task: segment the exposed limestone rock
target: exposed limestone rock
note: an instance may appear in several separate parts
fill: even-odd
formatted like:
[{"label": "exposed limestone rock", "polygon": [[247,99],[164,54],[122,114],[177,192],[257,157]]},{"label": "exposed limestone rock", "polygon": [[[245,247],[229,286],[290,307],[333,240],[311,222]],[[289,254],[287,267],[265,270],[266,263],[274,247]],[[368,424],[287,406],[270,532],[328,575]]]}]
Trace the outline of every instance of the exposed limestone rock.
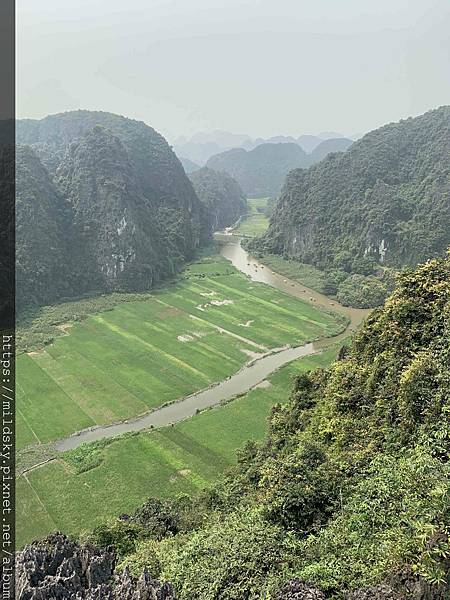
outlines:
[{"label": "exposed limestone rock", "polygon": [[84,600],[176,600],[170,583],[161,583],[152,579],[145,571],[136,582],[126,569],[118,574],[114,574],[116,557],[111,547],[99,549],[89,544],[81,546],[60,533],[55,533],[40,541],[27,546],[16,556],[16,600],[61,600],[65,599]]},{"label": "exposed limestone rock", "polygon": [[278,593],[273,600],[325,600],[326,596],[318,589],[298,579],[295,579],[288,582]]},{"label": "exposed limestone rock", "polygon": [[382,584],[382,585],[364,588],[350,592],[346,597],[346,600],[405,600],[405,598],[396,593],[390,586]]}]

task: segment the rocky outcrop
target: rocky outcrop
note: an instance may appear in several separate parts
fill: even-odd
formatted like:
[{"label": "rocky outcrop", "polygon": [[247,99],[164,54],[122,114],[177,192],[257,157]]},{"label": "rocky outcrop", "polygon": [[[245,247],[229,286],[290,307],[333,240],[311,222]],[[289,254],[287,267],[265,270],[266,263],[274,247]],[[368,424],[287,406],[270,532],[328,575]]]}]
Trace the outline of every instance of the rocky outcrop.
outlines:
[{"label": "rocky outcrop", "polygon": [[274,596],[274,600],[325,600],[326,596],[317,588],[298,579],[295,579],[290,581],[280,589],[278,593]]},{"label": "rocky outcrop", "polygon": [[[343,598],[346,600],[448,600],[450,593],[450,589],[444,589],[444,586],[431,586],[422,579],[410,573],[405,573],[401,576],[397,576],[387,583],[361,588],[344,593]],[[295,579],[290,581],[280,589],[278,593],[274,596],[274,600],[325,600],[331,596],[323,592],[317,588],[298,579]]]},{"label": "rocky outcrop", "polygon": [[99,549],[89,544],[81,546],[60,533],[55,533],[42,540],[25,547],[16,557],[16,600],[63,600],[67,599],[82,600],[176,600],[172,587],[169,583],[160,583],[152,579],[147,573],[143,573],[138,580],[134,580],[126,570],[114,575],[115,563],[115,555],[111,548]]},{"label": "rocky outcrop", "polygon": [[[78,263],[93,271],[92,288],[100,280],[102,289],[109,291],[124,289],[144,290],[150,288],[166,274],[172,275],[174,271],[170,259],[168,241],[162,234],[165,225],[158,217],[158,212],[141,190],[124,147],[119,138],[106,129],[97,126],[71,145],[56,173],[56,180],[72,210],[72,221],[77,242],[72,250],[80,253]],[[179,256],[180,265],[183,259]]]},{"label": "rocky outcrop", "polygon": [[351,591],[346,595],[345,600],[406,600],[405,596],[401,596],[388,585],[382,584],[381,585],[368,587],[357,590]]}]

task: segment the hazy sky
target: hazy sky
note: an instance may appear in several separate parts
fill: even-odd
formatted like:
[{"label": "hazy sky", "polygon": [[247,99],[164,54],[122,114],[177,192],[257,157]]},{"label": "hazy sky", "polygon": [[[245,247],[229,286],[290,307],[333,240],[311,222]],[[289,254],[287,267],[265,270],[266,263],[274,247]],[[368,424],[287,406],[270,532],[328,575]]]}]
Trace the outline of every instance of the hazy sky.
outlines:
[{"label": "hazy sky", "polygon": [[17,116],[39,118],[51,113],[80,108],[107,110],[143,120],[171,139],[181,134],[220,129],[257,136],[312,133],[328,130],[349,134],[363,132],[387,122],[417,114],[450,102],[450,2],[440,0],[17,0]]}]

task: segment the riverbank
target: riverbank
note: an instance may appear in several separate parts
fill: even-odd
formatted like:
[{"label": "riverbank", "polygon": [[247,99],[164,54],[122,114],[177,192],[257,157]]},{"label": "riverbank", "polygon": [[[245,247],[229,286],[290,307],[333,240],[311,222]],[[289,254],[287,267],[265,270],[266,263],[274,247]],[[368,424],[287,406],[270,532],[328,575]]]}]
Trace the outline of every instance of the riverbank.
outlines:
[{"label": "riverbank", "polygon": [[266,266],[259,260],[252,256],[242,247],[240,238],[234,234],[221,232],[214,235],[219,245],[221,255],[232,263],[236,268],[256,282],[264,283],[292,296],[300,299],[328,312],[344,315],[350,322],[348,333],[354,332],[369,313],[371,309],[362,309],[345,306],[323,294],[297,281],[291,280],[285,276],[275,272]]},{"label": "riverbank", "polygon": [[[122,434],[125,424],[132,432],[136,418],[143,419],[143,427],[157,424],[146,418],[161,407],[179,403],[200,392],[209,393],[211,387],[217,395],[219,385],[250,365],[252,360],[287,346],[299,347],[310,341],[338,334],[344,330],[343,318],[334,316],[270,287],[248,279],[226,259],[216,255],[204,257],[187,268],[178,282],[144,297],[140,296],[106,310],[83,315],[83,319],[64,323],[64,332],[51,343],[40,349],[18,356],[18,448],[36,448],[35,456],[38,463],[38,449],[70,437],[78,431],[96,432],[94,439],[101,439],[103,429],[108,436],[114,424]],[[74,315],[78,314],[77,303],[69,303]],[[104,307],[95,301],[91,308],[100,310]],[[70,312],[57,307],[63,316],[70,316]],[[241,393],[249,389],[245,386],[232,392]],[[33,453],[28,452],[25,464]]]}]

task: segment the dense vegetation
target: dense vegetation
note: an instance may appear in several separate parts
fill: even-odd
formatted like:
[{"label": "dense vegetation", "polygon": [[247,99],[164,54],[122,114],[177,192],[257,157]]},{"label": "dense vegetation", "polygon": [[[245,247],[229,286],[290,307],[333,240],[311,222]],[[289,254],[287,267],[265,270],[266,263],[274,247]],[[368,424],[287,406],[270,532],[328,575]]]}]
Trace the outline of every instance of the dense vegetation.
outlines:
[{"label": "dense vegetation", "polygon": [[298,169],[289,174],[268,231],[259,245],[270,251],[292,256],[323,269],[330,268],[359,272],[357,263],[366,258],[371,258],[377,263],[395,267],[416,264],[422,260],[441,254],[450,242],[450,172],[448,159],[449,143],[450,107],[445,106],[420,116],[385,126],[366,135],[346,152],[328,156],[324,161],[306,171]]},{"label": "dense vegetation", "polygon": [[[69,255],[68,232],[70,230],[68,210],[67,206],[48,173],[31,148],[27,146],[18,146],[16,150],[16,236],[17,240],[16,255],[17,283],[16,290],[18,302],[22,305],[31,304],[37,301],[48,303],[61,295],[69,295],[71,291],[71,269],[74,265]],[[79,294],[83,292],[81,284]]]},{"label": "dense vegetation", "polygon": [[105,112],[75,111],[47,117],[39,121],[25,120],[17,122],[17,142],[29,146],[18,152],[17,189],[17,213],[18,291],[19,307],[32,303],[44,304],[66,296],[77,296],[87,291],[147,290],[160,280],[175,273],[187,258],[191,258],[200,241],[201,205],[180,163],[164,139],[155,131],[143,123]]},{"label": "dense vegetation", "polygon": [[[19,547],[52,531],[59,530],[71,535],[77,535],[123,513],[133,513],[148,497],[149,493],[160,498],[175,497],[179,494],[195,495],[218,478],[231,465],[236,463],[236,450],[249,440],[260,441],[267,435],[267,417],[273,405],[286,402],[295,376],[302,372],[331,364],[338,350],[335,345],[327,351],[289,363],[270,376],[266,387],[260,386],[228,402],[201,412],[172,426],[128,434],[83,445],[59,455],[59,459],[21,475],[24,471],[57,455],[50,446],[28,448],[19,452],[17,463],[17,543]],[[88,497],[83,491],[89,488]]]},{"label": "dense vegetation", "polygon": [[195,192],[202,203],[203,214],[202,217],[202,231],[203,235],[206,239],[210,238],[214,231],[218,231],[225,227],[233,225],[240,217],[246,213],[248,208],[246,199],[238,183],[229,175],[223,172],[218,172],[206,167],[204,167],[190,174],[190,179],[194,187]]},{"label": "dense vegetation", "polygon": [[[323,270],[341,301],[361,307],[379,304],[390,288],[389,278],[377,265],[394,268],[416,264],[431,257],[441,255],[450,242],[450,171],[448,157],[450,149],[449,141],[450,107],[445,106],[421,116],[385,126],[366,135],[345,153],[333,154],[309,170],[294,170],[288,176],[268,230],[261,240],[255,240],[249,248],[254,252],[280,254],[312,265]],[[344,283],[349,274],[360,275]],[[372,275],[379,275],[380,281],[376,282]],[[358,300],[369,292],[367,300]]]},{"label": "dense vegetation", "polygon": [[97,528],[90,538],[101,545],[113,543],[125,563],[136,573],[145,567],[154,575],[172,581],[180,599],[232,600],[278,597],[276,593],[289,579],[298,578],[320,587],[327,598],[345,598],[348,590],[386,583],[378,597],[375,587],[357,598],[446,598],[449,587],[450,519],[449,452],[450,368],[450,259],[436,259],[400,275],[397,287],[383,308],[373,311],[351,344],[328,370],[298,374],[289,402],[272,410],[267,439],[262,443],[249,443],[238,455],[238,465],[219,483],[196,499],[150,500],[135,513]]}]

